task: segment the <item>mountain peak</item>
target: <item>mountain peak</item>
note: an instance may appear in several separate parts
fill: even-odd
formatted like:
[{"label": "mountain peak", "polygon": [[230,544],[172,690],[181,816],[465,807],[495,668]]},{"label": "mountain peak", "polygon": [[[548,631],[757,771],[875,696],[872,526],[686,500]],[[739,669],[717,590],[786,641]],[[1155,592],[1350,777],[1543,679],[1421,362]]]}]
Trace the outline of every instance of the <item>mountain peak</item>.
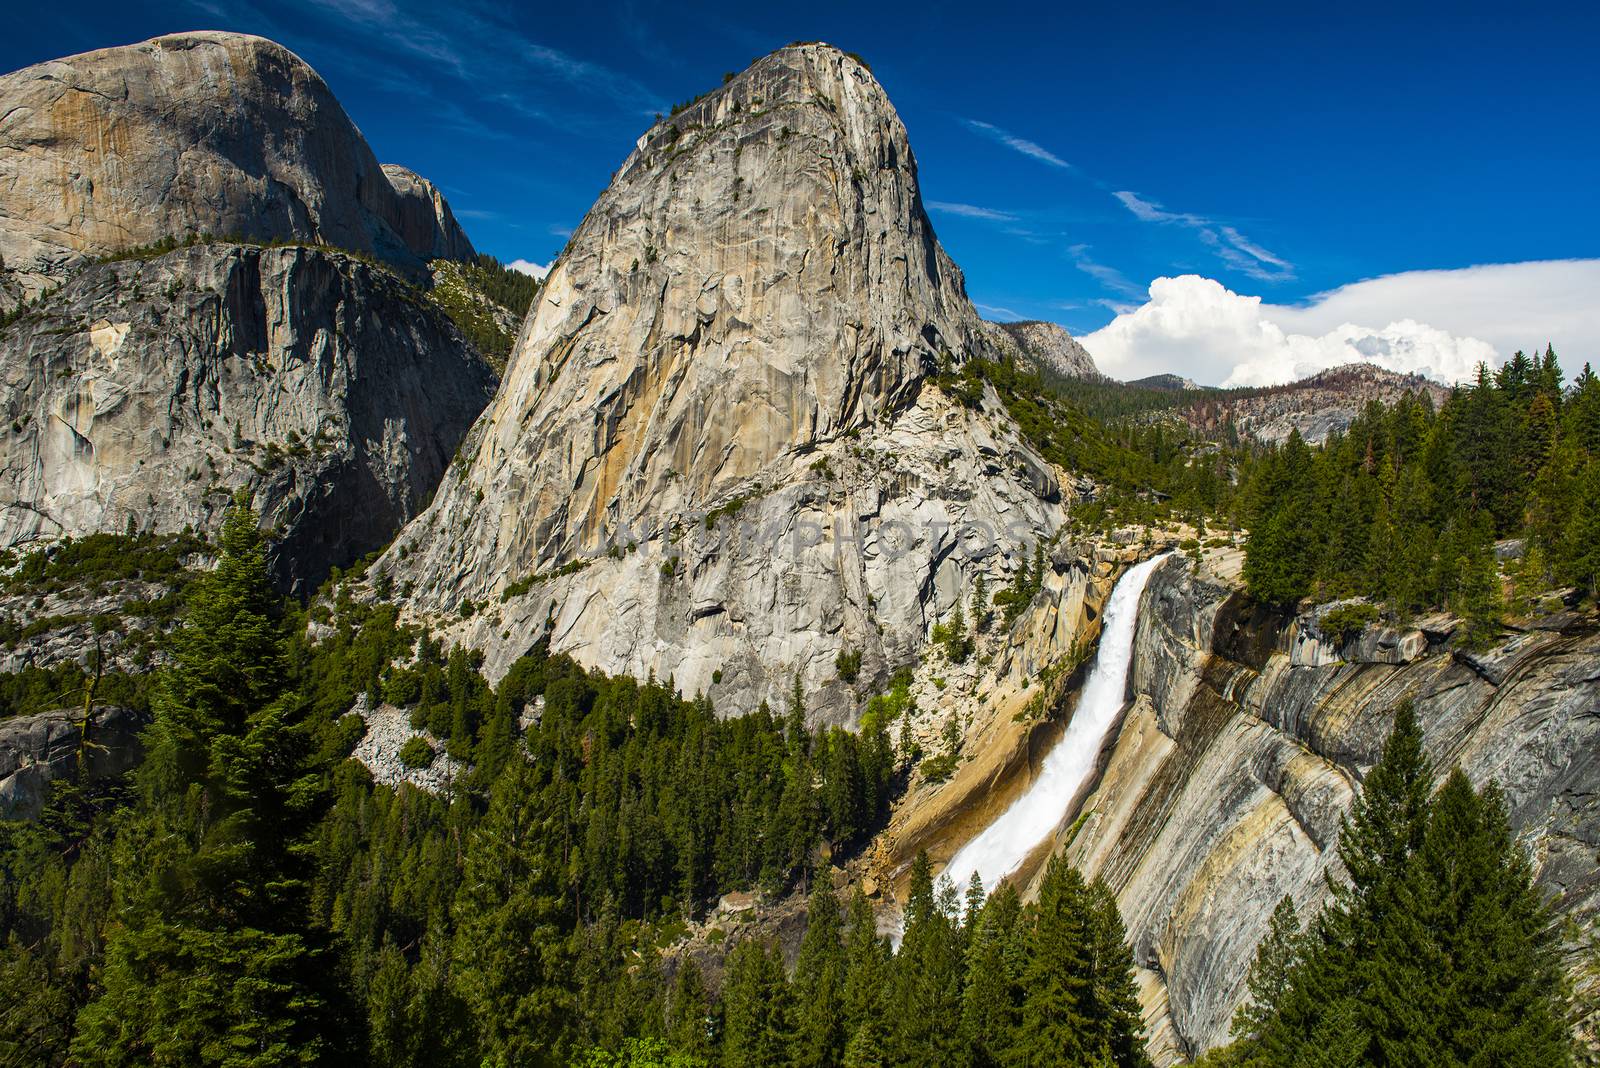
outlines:
[{"label": "mountain peak", "polygon": [[321,77],[293,52],[263,37],[197,30],[66,57],[0,76],[0,96],[8,119],[0,130],[0,185],[9,191],[0,206],[0,260],[20,284],[5,287],[31,297],[83,262],[198,235],[326,244],[372,255],[416,277],[424,276],[429,257],[470,255],[470,244],[432,187],[396,188]]},{"label": "mountain peak", "polygon": [[[865,65],[826,44],[782,48],[650,127],[576,231],[526,319],[499,395],[469,436],[460,466],[383,562],[412,593],[413,609],[487,651],[489,672],[501,670],[542,634],[592,667],[667,677],[745,704],[786,695],[797,671],[829,693],[822,701],[839,714],[850,706],[832,668],[847,643],[866,651],[868,665],[901,664],[926,638],[929,612],[948,612],[960,569],[951,533],[971,521],[1030,540],[1060,524],[1060,488],[1047,466],[1005,431],[923,388],[930,371],[995,347],[924,212],[905,126]],[[826,561],[782,531],[854,527],[860,519],[917,532],[905,552],[854,547]],[[730,545],[703,544],[700,536],[737,512],[723,529],[749,523],[775,533]],[[475,617],[470,610],[485,602],[504,606]]]}]

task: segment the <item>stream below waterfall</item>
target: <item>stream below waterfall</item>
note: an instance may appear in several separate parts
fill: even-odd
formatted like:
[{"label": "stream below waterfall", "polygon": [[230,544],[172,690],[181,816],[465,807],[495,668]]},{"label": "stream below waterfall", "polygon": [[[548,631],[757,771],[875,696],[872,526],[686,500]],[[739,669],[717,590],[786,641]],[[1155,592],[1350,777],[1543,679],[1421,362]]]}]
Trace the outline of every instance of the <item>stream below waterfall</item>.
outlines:
[{"label": "stream below waterfall", "polygon": [[1078,701],[1077,708],[1061,738],[1044,758],[1036,779],[1004,813],[957,852],[943,872],[963,892],[976,872],[986,891],[992,891],[1004,877],[1016,871],[1030,853],[1063,822],[1071,804],[1092,771],[1107,732],[1116,723],[1125,706],[1140,599],[1152,573],[1165,558],[1164,554],[1133,566],[1118,581],[1108,599],[1097,654]]}]

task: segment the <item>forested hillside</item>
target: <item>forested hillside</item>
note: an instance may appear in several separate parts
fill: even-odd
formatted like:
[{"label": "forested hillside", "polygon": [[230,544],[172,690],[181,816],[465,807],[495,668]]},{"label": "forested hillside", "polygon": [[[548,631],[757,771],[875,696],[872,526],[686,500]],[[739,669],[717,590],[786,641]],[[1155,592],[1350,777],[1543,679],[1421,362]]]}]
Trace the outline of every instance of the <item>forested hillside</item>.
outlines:
[{"label": "forested hillside", "polygon": [[[1040,903],[1023,910],[1009,890],[984,905],[975,890],[963,920],[951,889],[936,895],[924,861],[915,873],[902,953],[894,957],[859,897],[845,925],[825,883],[812,898],[813,920],[792,982],[759,940],[739,945],[720,998],[660,950],[728,889],[804,889],[827,848],[837,857],[860,845],[879,823],[910,755],[893,749],[886,720],[896,701],[872,701],[859,732],[806,728],[801,693],[781,719],[766,710],[719,721],[706,699],[682,700],[663,684],[588,674],[565,658],[534,653],[491,689],[469,655],[396,625],[394,609],[336,598],[326,641],[307,644],[304,615],[271,594],[256,517],[240,502],[220,536],[220,564],[191,584],[187,612],[152,691],[147,760],[130,781],[90,791],[58,781],[39,822],[0,824],[4,938],[0,969],[13,996],[0,1017],[4,1064],[636,1063],[713,1064],[918,1064],[985,1049],[1103,1051],[1118,1065],[1142,1063],[1128,956],[1110,897],[1061,868]],[[452,797],[381,786],[346,756],[364,728],[347,710],[361,688],[405,704],[472,769]]]},{"label": "forested hillside", "polygon": [[[1435,608],[1448,608],[1467,619],[1476,633],[1487,635],[1503,611],[1560,585],[1592,593],[1600,576],[1600,381],[1588,366],[1569,385],[1552,350],[1536,361],[1519,353],[1494,374],[1483,367],[1473,385],[1456,390],[1437,413],[1426,401],[1406,397],[1392,407],[1373,405],[1347,432],[1312,450],[1296,436],[1258,461],[1242,492],[1241,515],[1250,532],[1244,576],[1252,593],[1263,600],[1290,603],[1310,595],[1322,600],[1359,596],[1383,602],[1391,614],[1404,618]],[[1502,541],[1510,583],[1508,604],[1498,574],[1496,544]]]}]

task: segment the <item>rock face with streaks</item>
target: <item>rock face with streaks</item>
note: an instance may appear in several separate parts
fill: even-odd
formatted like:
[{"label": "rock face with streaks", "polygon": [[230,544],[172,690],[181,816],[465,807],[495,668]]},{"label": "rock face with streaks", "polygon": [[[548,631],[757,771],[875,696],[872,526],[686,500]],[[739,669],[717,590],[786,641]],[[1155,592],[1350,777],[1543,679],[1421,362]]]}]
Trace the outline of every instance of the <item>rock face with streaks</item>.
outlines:
[{"label": "rock face with streaks", "polygon": [[1241,435],[1263,443],[1282,444],[1296,430],[1308,443],[1321,443],[1334,433],[1344,431],[1373,401],[1391,405],[1408,393],[1437,407],[1449,396],[1449,388],[1424,376],[1399,373],[1365,363],[1343,365],[1285,385],[1250,389],[1213,391],[1180,413],[1195,428],[1213,433],[1231,423]]},{"label": "rock face with streaks", "polygon": [[1600,907],[1600,801],[1600,638],[1592,621],[1564,613],[1481,654],[1465,654],[1444,643],[1449,628],[1388,633],[1373,628],[1339,646],[1316,634],[1314,620],[1249,609],[1231,583],[1197,578],[1176,558],[1153,577],[1142,606],[1131,685],[1134,698],[1076,834],[1061,845],[1086,874],[1104,877],[1116,893],[1136,955],[1158,1063],[1169,1063],[1224,1041],[1257,943],[1279,898],[1289,894],[1306,917],[1321,906],[1341,822],[1380,751],[1399,701],[1414,699],[1430,755],[1441,775],[1458,762],[1478,785],[1495,778],[1506,790],[1514,826],[1534,860],[1538,879],[1563,913],[1587,917]]},{"label": "rock face with streaks", "polygon": [[0,77],[0,290],[0,308],[31,301],[0,329],[0,371],[6,386],[0,434],[0,549],[93,532],[171,531],[212,526],[235,487],[249,486],[275,542],[275,570],[286,589],[303,593],[329,572],[380,546],[426,504],[465,432],[492,395],[495,377],[470,344],[416,285],[429,283],[428,261],[471,258],[473,249],[433,184],[403,168],[381,166],[320,77],[293,53],[267,40],[230,33],[188,33],[44,63]]},{"label": "rock face with streaks", "polygon": [[494,391],[494,375],[441,312],[409,285],[386,270],[340,253],[312,248],[200,245],[150,259],[87,266],[18,321],[0,330],[0,370],[6,389],[0,420],[0,547],[21,547],[67,535],[213,528],[237,486],[250,487],[265,526],[278,532],[274,568],[286,589],[312,588],[327,572],[377,548],[425,505],[463,436]]},{"label": "rock face with streaks", "polygon": [[293,53],[269,40],[235,33],[197,32],[172,35],[43,63],[0,77],[0,243],[1,309],[37,295],[74,268],[97,258],[194,234],[314,242],[369,254],[413,277],[424,278],[427,259],[470,257],[471,246],[436,189],[404,168],[382,168],[323,80]]},{"label": "rock face with streaks", "polygon": [[1072,378],[1098,380],[1104,379],[1088,351],[1062,327],[1054,323],[1039,321],[1018,321],[1014,322],[988,322],[984,324],[996,349],[1032,364],[1047,378]]},{"label": "rock face with streaks", "polygon": [[463,464],[382,563],[413,609],[487,652],[486,669],[495,676],[541,635],[591,667],[672,677],[685,692],[706,691],[729,713],[784,698],[798,673],[820,717],[845,718],[854,704],[833,665],[840,651],[864,652],[863,686],[915,656],[933,623],[961,604],[981,568],[994,588],[1019,564],[1019,551],[1063,520],[1063,490],[1050,467],[1024,446],[992,398],[974,410],[951,403],[926,378],[942,364],[993,348],[923,210],[907,134],[881,87],[861,64],[825,44],[784,48],[648,130],[576,233],[525,322],[501,391],[468,438]]}]

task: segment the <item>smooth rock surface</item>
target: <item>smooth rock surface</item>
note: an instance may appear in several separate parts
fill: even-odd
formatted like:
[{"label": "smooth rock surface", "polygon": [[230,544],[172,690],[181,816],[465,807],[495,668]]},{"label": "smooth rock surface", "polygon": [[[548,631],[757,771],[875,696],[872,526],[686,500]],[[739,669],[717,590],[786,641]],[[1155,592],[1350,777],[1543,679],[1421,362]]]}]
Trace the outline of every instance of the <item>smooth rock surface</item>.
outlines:
[{"label": "smooth rock surface", "polygon": [[[51,781],[78,772],[81,731],[82,708],[57,710],[0,720],[0,819],[26,819],[38,814]],[[147,721],[132,710],[121,706],[99,705],[94,707],[88,720],[88,744],[85,748],[87,781],[95,781],[124,774],[138,763],[143,752],[138,737]]]},{"label": "smooth rock surface", "polygon": [[[1104,877],[1116,893],[1139,964],[1157,1063],[1169,1064],[1227,1040],[1229,1021],[1244,992],[1245,975],[1277,901],[1287,893],[1306,919],[1322,906],[1340,823],[1380,751],[1399,701],[1414,699],[1430,755],[1441,775],[1458,762],[1477,785],[1495,778],[1506,790],[1518,836],[1533,857],[1539,882],[1566,915],[1592,915],[1600,901],[1600,801],[1600,637],[1592,627],[1518,635],[1467,663],[1446,649],[1414,649],[1417,639],[1403,635],[1406,657],[1363,657],[1362,662],[1297,656],[1297,640],[1311,624],[1246,608],[1231,584],[1195,579],[1178,558],[1157,573],[1146,592],[1130,686],[1135,699],[1066,855],[1090,876]],[[1366,638],[1348,643],[1359,653]]]},{"label": "smooth rock surface", "polygon": [[1062,327],[1055,323],[1039,321],[1019,321],[1015,322],[988,322],[984,324],[996,349],[1030,363],[1047,377],[1100,380],[1104,378],[1088,351]]},{"label": "smooth rock surface", "polygon": [[261,38],[235,33],[196,32],[177,34],[38,64],[0,77],[0,276],[0,310],[33,297],[78,265],[128,249],[205,232],[220,237],[315,242],[370,254],[420,279],[430,258],[471,256],[471,245],[434,187],[402,168],[383,169],[317,72],[284,47]]}]

